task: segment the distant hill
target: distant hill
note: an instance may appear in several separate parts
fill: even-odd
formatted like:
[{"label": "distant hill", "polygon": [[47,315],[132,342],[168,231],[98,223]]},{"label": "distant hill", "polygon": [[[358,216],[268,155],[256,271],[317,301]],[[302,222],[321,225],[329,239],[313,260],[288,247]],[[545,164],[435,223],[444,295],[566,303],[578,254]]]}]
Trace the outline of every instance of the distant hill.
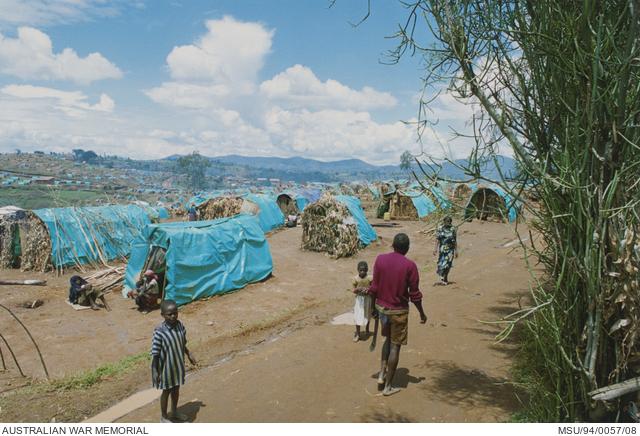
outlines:
[{"label": "distant hill", "polygon": [[[208,157],[214,165],[210,172],[220,175],[231,174],[242,175],[246,177],[257,177],[278,178],[282,180],[329,182],[334,182],[358,180],[373,180],[403,178],[409,177],[409,172],[401,170],[399,166],[389,165],[377,166],[358,159],[350,159],[326,162],[302,157],[281,158],[277,157],[258,157],[234,155]],[[462,166],[467,165],[467,160],[456,160],[454,164],[447,162],[443,163],[439,173],[441,177],[459,180],[468,178],[455,164]],[[505,175],[515,174],[515,161],[508,157],[501,156],[498,158],[500,167]],[[483,176],[495,179],[499,179],[499,173],[493,161],[489,161],[481,167]],[[178,159],[180,155],[173,155],[164,159],[172,161]],[[427,171],[436,172],[439,168],[424,166]]]},{"label": "distant hill", "polygon": [[[500,171],[505,178],[514,178],[517,174],[516,161],[510,157],[502,156],[497,156],[498,168],[493,160],[488,160],[480,165],[480,171],[483,177],[493,180],[501,180]],[[439,171],[439,175],[444,178],[456,180],[464,180],[469,178],[460,167],[464,168],[468,166],[468,160],[464,159],[460,159],[452,162],[443,162],[441,170],[434,165],[429,169],[434,173]],[[423,166],[426,170],[429,168]]]}]

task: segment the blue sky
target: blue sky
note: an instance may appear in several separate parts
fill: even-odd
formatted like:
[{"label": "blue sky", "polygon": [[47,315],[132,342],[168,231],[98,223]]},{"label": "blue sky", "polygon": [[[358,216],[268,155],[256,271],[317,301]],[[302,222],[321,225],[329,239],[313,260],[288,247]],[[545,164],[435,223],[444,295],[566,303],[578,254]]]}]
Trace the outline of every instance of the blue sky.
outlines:
[{"label": "blue sky", "polygon": [[[403,150],[420,151],[414,127],[401,122],[416,119],[422,74],[420,59],[407,57],[397,65],[384,65],[385,51],[393,48],[396,41],[388,39],[408,13],[398,1],[372,1],[372,15],[356,29],[349,22],[357,22],[366,12],[367,0],[341,0],[330,9],[328,0],[237,0],[215,1],[175,0],[119,1],[93,0],[0,0],[0,152],[43,150],[64,152],[77,147],[138,158],[155,158],[194,151],[211,156],[233,153],[248,155],[301,156],[329,160],[357,157],[372,163],[397,163]],[[460,157],[468,152],[468,143],[448,144],[449,125],[461,128],[471,112],[446,94],[435,102],[433,117],[441,120],[437,128],[424,136],[423,146],[430,155]]]}]

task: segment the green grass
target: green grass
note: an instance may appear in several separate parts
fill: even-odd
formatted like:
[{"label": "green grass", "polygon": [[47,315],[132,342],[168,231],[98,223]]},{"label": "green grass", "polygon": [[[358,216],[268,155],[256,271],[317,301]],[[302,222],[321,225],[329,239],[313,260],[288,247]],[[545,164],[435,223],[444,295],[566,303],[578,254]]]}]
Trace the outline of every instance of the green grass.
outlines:
[{"label": "green grass", "polygon": [[144,352],[136,355],[129,356],[117,362],[103,365],[95,369],[86,371],[79,374],[67,377],[57,380],[51,382],[51,387],[56,390],[65,390],[84,389],[92,386],[107,378],[119,375],[127,372],[137,367],[142,362],[146,362],[150,361],[148,352]]},{"label": "green grass", "polygon": [[[63,187],[31,186],[25,186],[15,187],[2,187],[0,190],[0,207],[11,205],[26,209],[31,209],[62,207],[96,205],[95,200],[102,199],[106,203],[126,203],[127,200],[115,198],[116,192],[112,192],[101,190],[70,190]],[[134,195],[136,199],[153,202],[155,198],[152,194],[133,194],[126,191],[117,191],[118,195],[127,197],[131,195]]]}]

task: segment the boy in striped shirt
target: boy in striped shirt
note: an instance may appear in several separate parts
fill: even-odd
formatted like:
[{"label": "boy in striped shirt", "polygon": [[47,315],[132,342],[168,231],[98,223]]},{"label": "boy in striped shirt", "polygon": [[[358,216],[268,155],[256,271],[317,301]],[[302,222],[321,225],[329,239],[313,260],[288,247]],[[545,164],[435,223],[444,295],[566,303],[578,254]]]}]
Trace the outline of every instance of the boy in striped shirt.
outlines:
[{"label": "boy in striped shirt", "polygon": [[[186,345],[186,331],[183,325],[178,319],[178,311],[176,302],[172,300],[164,300],[161,304],[161,312],[164,322],[154,329],[151,351],[152,361],[152,382],[154,387],[162,390],[160,403],[161,409],[161,422],[185,421],[189,418],[177,411],[180,385],[184,384],[185,376],[184,355],[186,354],[193,366],[196,362]],[[167,414],[168,397],[171,396],[171,415]]]}]

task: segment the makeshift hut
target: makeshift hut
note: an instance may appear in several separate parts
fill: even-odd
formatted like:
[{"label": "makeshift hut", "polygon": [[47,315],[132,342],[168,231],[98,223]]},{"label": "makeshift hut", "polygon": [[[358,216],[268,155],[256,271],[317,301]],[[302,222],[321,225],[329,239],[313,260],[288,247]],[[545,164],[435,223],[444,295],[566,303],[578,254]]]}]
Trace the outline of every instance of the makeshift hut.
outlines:
[{"label": "makeshift hut", "polygon": [[243,206],[244,200],[240,197],[223,196],[205,200],[197,206],[199,214],[201,220],[215,220],[215,219],[231,217],[237,215],[241,212]]},{"label": "makeshift hut", "polygon": [[142,273],[150,268],[164,277],[161,284],[164,298],[176,301],[179,306],[199,299],[243,288],[248,284],[268,278],[272,271],[272,259],[267,240],[256,216],[242,214],[234,217],[207,221],[179,222],[147,225],[133,243],[130,257],[125,274],[125,286],[122,292],[124,297],[130,289],[134,289]]},{"label": "makeshift hut", "polygon": [[350,196],[334,196],[326,194],[316,202],[308,205],[303,212],[302,219],[303,234],[302,239],[302,249],[321,252],[326,252],[332,257],[337,258],[350,256],[356,253],[360,247],[367,246],[377,238],[377,234],[367,221],[358,199]]},{"label": "makeshift hut", "polygon": [[264,232],[268,232],[280,227],[284,224],[284,216],[281,211],[276,200],[269,196],[258,194],[247,194],[243,196],[230,196],[213,198],[205,201],[196,208],[199,210],[201,220],[210,220],[227,217],[231,217],[243,213],[256,215]]},{"label": "makeshift hut", "polygon": [[468,184],[464,183],[460,183],[454,188],[452,198],[453,202],[457,204],[464,204],[468,203],[468,202],[471,197],[473,193],[473,189]]},{"label": "makeshift hut", "polygon": [[500,188],[495,186],[487,187],[476,187],[465,208],[465,219],[470,220],[475,219],[496,221],[499,222],[512,222],[516,221],[520,208],[518,202],[512,197]]},{"label": "makeshift hut", "polygon": [[[131,242],[151,220],[147,209],[136,205],[111,205],[109,206],[69,208],[40,209],[32,211],[46,227],[34,225],[30,232],[35,234],[30,236],[35,242],[44,244],[50,241],[50,254],[51,264],[58,269],[73,266],[81,267],[86,264],[104,264],[115,259],[127,257]],[[39,256],[33,268],[29,267],[29,251],[23,245],[22,256],[22,269],[37,269],[41,264]],[[35,255],[43,256],[40,248]]]},{"label": "makeshift hut", "polygon": [[297,203],[295,199],[295,194],[291,193],[280,193],[277,197],[277,203],[280,209],[284,216],[293,215],[297,215],[300,211],[298,207]]},{"label": "makeshift hut", "polygon": [[451,205],[443,192],[438,188],[434,186],[430,186],[425,190],[397,190],[392,194],[387,194],[387,196],[391,195],[388,209],[391,219],[398,220],[413,220],[422,219],[439,209],[441,210],[448,209]]},{"label": "makeshift hut", "polygon": [[45,271],[51,268],[51,239],[44,223],[32,212],[12,206],[0,208],[0,268],[20,268],[24,270],[30,270]]}]

